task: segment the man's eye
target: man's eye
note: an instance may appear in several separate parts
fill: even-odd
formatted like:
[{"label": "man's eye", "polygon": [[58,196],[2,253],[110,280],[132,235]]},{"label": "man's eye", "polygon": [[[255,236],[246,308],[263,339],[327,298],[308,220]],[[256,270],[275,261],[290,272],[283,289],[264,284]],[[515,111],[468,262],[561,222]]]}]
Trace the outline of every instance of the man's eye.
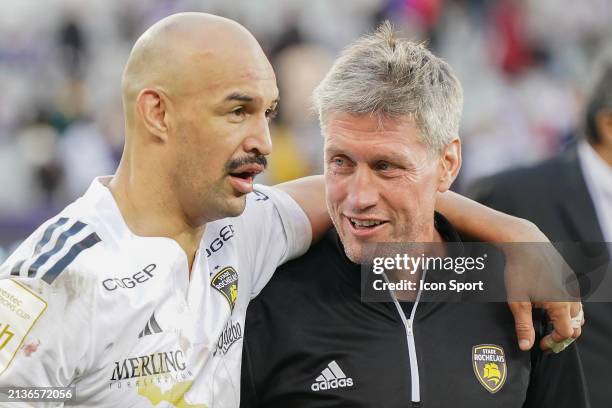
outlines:
[{"label": "man's eye", "polygon": [[383,161],[376,163],[376,170],[383,171],[391,170],[395,168],[395,166],[391,165],[393,164]]},{"label": "man's eye", "polygon": [[353,171],[355,164],[350,158],[342,156],[337,156],[329,158],[327,164],[328,162],[327,168],[334,174],[349,174]]},{"label": "man's eye", "polygon": [[278,110],[277,108],[271,109],[273,108],[270,108],[266,110],[265,115],[268,119],[270,121],[275,118],[276,118],[278,114]]},{"label": "man's eye", "polygon": [[235,116],[240,117],[244,116],[246,112],[244,108],[245,107],[238,107],[231,111],[231,115],[232,114]]}]

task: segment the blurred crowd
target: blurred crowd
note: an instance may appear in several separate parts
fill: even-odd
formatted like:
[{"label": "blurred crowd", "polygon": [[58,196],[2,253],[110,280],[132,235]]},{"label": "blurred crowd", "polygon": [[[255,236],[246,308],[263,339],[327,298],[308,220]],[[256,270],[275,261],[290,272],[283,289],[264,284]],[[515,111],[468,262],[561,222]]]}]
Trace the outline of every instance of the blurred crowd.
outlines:
[{"label": "blurred crowd", "polygon": [[388,18],[409,38],[426,42],[435,53],[444,57],[455,69],[464,86],[465,106],[462,127],[464,163],[456,188],[460,191],[475,179],[513,166],[526,165],[553,155],[572,142],[580,130],[580,116],[592,62],[612,38],[612,3],[608,0],[583,0],[574,3],[555,0],[148,0],[8,0],[0,3],[0,202],[0,259],[36,226],[83,193],[94,177],[113,173],[123,148],[123,127],[120,92],[120,76],[133,42],[151,23],[178,11],[205,11],[235,19],[247,27],[262,44],[275,69],[281,94],[281,109],[272,129],[274,148],[268,172],[259,182],[274,183],[322,171],[322,141],[316,117],[310,106],[310,94],[344,45]]}]

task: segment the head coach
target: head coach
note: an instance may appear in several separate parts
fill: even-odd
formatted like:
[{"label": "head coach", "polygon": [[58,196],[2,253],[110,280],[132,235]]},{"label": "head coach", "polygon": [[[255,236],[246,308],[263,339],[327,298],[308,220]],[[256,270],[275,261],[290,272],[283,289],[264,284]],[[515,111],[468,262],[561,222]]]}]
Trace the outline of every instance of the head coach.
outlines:
[{"label": "head coach", "polygon": [[[462,165],[458,133],[463,100],[462,89],[450,66],[422,46],[397,37],[387,22],[373,34],[362,37],[344,51],[314,93],[325,141],[325,177],[327,206],[335,228],[303,256],[284,265],[248,308],[243,356],[241,407],[262,407],[488,407],[587,407],[586,390],[575,346],[558,355],[546,355],[540,350],[525,353],[516,348],[511,314],[506,304],[419,303],[419,298],[410,303],[388,302],[361,302],[360,263],[364,262],[364,245],[375,242],[459,242],[459,236],[451,224],[434,210],[438,193],[448,190]],[[494,357],[491,364],[477,364],[480,351]],[[543,336],[544,324],[536,324],[538,337]]]}]

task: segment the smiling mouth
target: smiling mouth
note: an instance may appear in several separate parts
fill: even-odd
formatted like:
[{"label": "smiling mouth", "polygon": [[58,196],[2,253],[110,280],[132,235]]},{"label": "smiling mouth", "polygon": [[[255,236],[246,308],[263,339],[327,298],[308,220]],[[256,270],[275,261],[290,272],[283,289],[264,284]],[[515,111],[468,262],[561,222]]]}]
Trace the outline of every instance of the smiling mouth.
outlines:
[{"label": "smiling mouth", "polygon": [[372,230],[382,225],[387,223],[387,221],[377,220],[362,220],[354,218],[347,217],[350,223],[354,229],[359,230]]}]

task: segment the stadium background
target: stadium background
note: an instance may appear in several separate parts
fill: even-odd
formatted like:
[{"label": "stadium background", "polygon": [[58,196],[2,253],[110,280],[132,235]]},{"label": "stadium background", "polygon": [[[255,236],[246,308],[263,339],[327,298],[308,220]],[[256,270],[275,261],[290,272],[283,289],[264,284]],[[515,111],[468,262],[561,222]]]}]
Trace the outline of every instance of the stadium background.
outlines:
[{"label": "stadium background", "polygon": [[557,0],[171,0],[1,0],[0,5],[0,261],[39,224],[83,193],[95,175],[112,174],[120,156],[123,142],[123,124],[120,95],[120,75],[134,40],[150,25],[164,16],[181,11],[205,11],[236,19],[253,32],[274,65],[281,94],[281,111],[272,128],[274,149],[266,175],[258,182],[271,183],[322,172],[322,141],[315,115],[310,111],[309,94],[343,47],[387,17],[410,39],[427,41],[431,49],[451,63],[464,85],[465,103],[461,135],[464,148],[464,164],[456,188],[459,192],[477,178],[513,166],[528,164],[557,153],[579,134],[580,116],[593,62],[612,38],[612,2],[608,0],[583,0],[576,2]]}]

